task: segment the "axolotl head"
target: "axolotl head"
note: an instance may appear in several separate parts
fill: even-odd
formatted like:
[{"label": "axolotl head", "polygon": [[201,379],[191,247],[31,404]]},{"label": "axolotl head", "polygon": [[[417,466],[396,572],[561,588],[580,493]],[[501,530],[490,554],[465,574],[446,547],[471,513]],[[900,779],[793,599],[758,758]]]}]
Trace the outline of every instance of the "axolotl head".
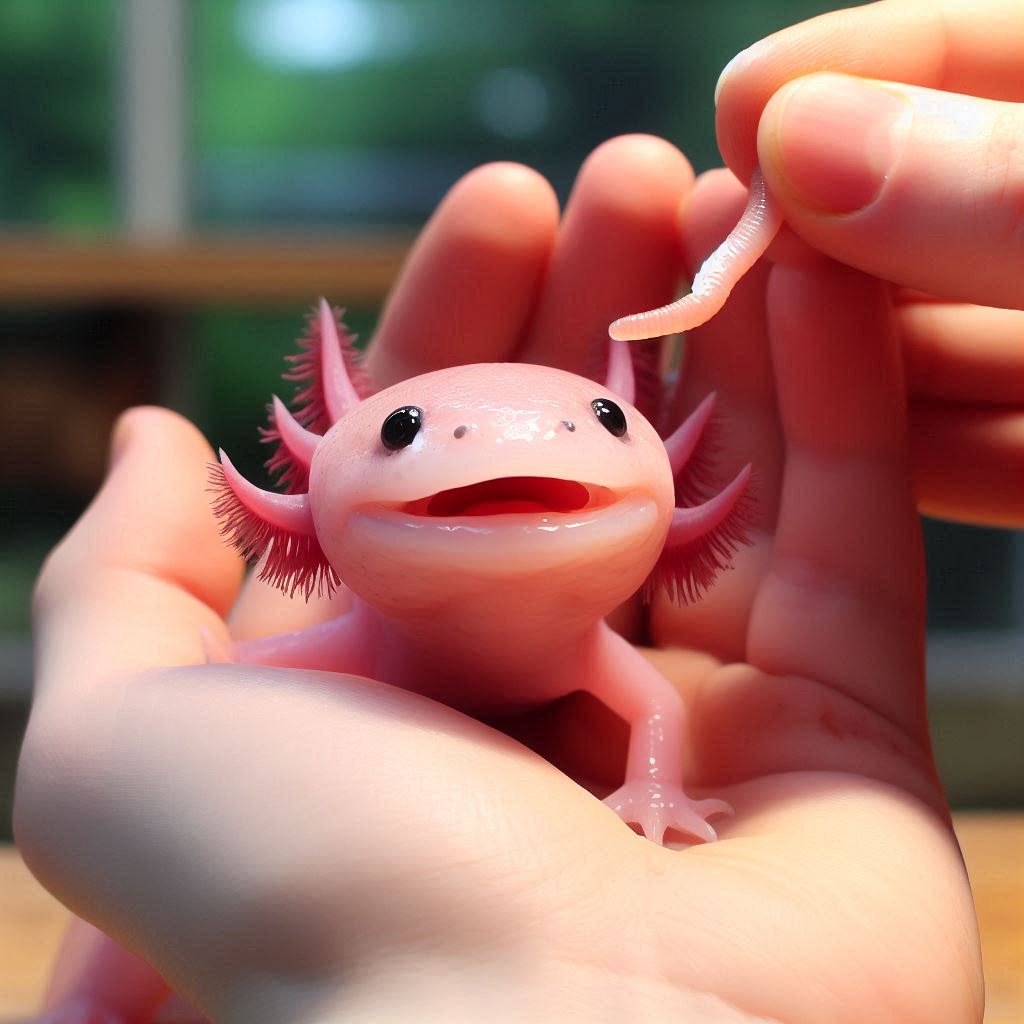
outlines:
[{"label": "axolotl head", "polygon": [[589,380],[552,368],[523,364],[477,364],[441,370],[405,381],[369,398],[330,429],[313,455],[308,492],[313,521],[324,555],[347,585],[369,603],[380,608],[422,584],[467,596],[502,585],[525,586],[530,579],[579,601],[588,590],[609,610],[644,583],[663,548],[674,508],[672,475],[664,445],[652,427],[629,403]]},{"label": "axolotl head", "polygon": [[708,402],[666,443],[631,403],[633,386],[630,356],[624,344],[612,352],[606,385],[550,367],[509,363],[460,366],[424,374],[364,398],[350,375],[335,316],[324,303],[293,378],[307,381],[306,406],[295,417],[276,399],[267,438],[279,444],[271,463],[298,493],[282,494],[259,490],[239,475],[225,455],[215,471],[216,511],[230,540],[245,555],[264,559],[261,576],[290,592],[329,589],[341,581],[365,601],[385,613],[452,599],[485,599],[499,588],[544,588],[600,617],[648,581],[663,582],[680,597],[692,596],[741,540],[745,475],[709,502],[677,510],[674,470],[691,459],[707,420]]}]

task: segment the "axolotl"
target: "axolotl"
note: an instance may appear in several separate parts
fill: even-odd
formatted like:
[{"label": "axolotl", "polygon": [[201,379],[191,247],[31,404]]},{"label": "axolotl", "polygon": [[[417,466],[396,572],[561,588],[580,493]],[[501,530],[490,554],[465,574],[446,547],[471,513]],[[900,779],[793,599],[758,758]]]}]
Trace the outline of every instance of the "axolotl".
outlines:
[{"label": "axolotl", "polygon": [[366,383],[349,373],[348,336],[323,300],[291,377],[306,382],[295,415],[275,397],[265,438],[278,446],[268,465],[279,472],[290,493],[264,491],[241,477],[223,450],[213,471],[214,509],[227,539],[247,558],[262,560],[261,577],[291,594],[331,591],[342,582],[354,595],[350,611],[306,630],[236,645],[234,660],[356,674],[417,692],[474,715],[491,715],[547,703],[577,690],[589,691],[630,724],[625,782],[605,802],[657,843],[672,829],[709,842],[717,837],[708,817],[731,811],[722,799],[692,799],[683,790],[684,705],[676,689],[603,618],[638,590],[664,586],[678,600],[694,599],[727,564],[745,537],[750,508],[750,466],[711,497],[694,485],[701,439],[712,413],[711,396],[665,441],[631,403],[635,387],[629,346],[611,342],[606,385],[545,366],[506,363],[456,366],[413,378],[366,397]]}]

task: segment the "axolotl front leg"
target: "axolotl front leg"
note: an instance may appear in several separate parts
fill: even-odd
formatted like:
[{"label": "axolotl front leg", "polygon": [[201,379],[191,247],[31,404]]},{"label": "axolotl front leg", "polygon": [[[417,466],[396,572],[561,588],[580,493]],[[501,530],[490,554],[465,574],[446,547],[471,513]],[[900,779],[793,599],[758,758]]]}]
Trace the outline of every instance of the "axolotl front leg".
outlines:
[{"label": "axolotl front leg", "polygon": [[588,666],[585,687],[629,724],[630,734],[624,784],[604,800],[624,821],[638,826],[647,838],[660,844],[670,829],[707,841],[714,841],[718,835],[707,819],[713,815],[732,814],[732,806],[720,799],[693,799],[683,790],[683,754],[685,746],[685,705],[679,692],[630,644],[606,626],[602,627],[593,662]]}]

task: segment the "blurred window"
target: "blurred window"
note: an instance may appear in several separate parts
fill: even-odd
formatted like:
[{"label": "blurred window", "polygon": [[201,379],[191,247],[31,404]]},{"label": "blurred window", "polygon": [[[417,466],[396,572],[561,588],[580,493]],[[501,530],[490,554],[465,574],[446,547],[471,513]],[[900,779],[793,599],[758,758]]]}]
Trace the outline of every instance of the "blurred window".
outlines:
[{"label": "blurred window", "polygon": [[564,200],[581,161],[600,142],[619,133],[652,132],[675,140],[700,170],[718,163],[711,114],[716,75],[737,48],[785,24],[836,6],[819,0],[753,5],[746,0],[686,4],[673,0],[564,0],[560,3],[465,0],[230,0],[196,6],[194,25],[194,213],[204,224],[417,224],[425,219],[454,180],[483,160],[521,160],[546,174]]},{"label": "blurred window", "polygon": [[[581,162],[600,142],[619,133],[648,132],[671,138],[701,171],[719,163],[713,128],[713,90],[720,69],[739,48],[785,25],[842,5],[831,0],[700,0],[560,0],[208,0],[0,0],[0,225],[85,233],[144,226],[149,215],[187,250],[189,233],[253,228],[276,270],[281,236],[309,229],[394,237],[421,224],[459,176],[483,161],[520,160],[547,175],[564,203]],[[184,293],[170,302],[140,300],[128,287],[122,300],[85,295],[70,302],[59,281],[38,305],[9,304],[0,314],[0,508],[7,530],[0,540],[0,691],[23,699],[28,687],[28,591],[44,552],[82,509],[102,475],[110,426],[120,408],[143,401],[162,401],[192,417],[255,478],[265,454],[255,430],[270,391],[283,389],[277,375],[313,294],[281,309],[277,297],[241,308],[207,308]],[[984,802],[1020,797],[1020,773],[995,760],[967,786],[961,766],[1015,747],[987,737],[1019,730],[1024,653],[1024,534],[928,522],[924,526],[929,559],[929,675],[938,739],[960,798]],[[352,324],[366,339],[377,310],[358,309]],[[4,806],[4,746],[0,741],[0,821]],[[185,19],[184,44],[165,29]],[[174,119],[186,92],[186,130]],[[337,303],[351,302],[339,271]]]},{"label": "blurred window", "polygon": [[58,3],[35,0],[5,0],[0,5],[0,224],[78,230],[103,229],[113,224],[116,210],[114,177],[116,30],[114,0],[62,0]]}]

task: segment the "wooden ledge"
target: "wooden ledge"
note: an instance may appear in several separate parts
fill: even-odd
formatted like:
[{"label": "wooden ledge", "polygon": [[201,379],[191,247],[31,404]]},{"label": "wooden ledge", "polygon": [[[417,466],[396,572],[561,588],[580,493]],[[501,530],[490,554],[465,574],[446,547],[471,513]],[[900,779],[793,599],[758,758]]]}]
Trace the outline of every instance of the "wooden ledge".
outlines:
[{"label": "wooden ledge", "polygon": [[181,306],[208,303],[268,304],[274,302],[309,301],[309,296],[323,293],[346,305],[378,305],[396,277],[411,242],[410,234],[380,234],[356,236],[258,236],[238,235],[198,236],[162,244],[116,239],[68,239],[31,235],[0,235],[0,300],[10,303],[76,304],[131,304]]}]

